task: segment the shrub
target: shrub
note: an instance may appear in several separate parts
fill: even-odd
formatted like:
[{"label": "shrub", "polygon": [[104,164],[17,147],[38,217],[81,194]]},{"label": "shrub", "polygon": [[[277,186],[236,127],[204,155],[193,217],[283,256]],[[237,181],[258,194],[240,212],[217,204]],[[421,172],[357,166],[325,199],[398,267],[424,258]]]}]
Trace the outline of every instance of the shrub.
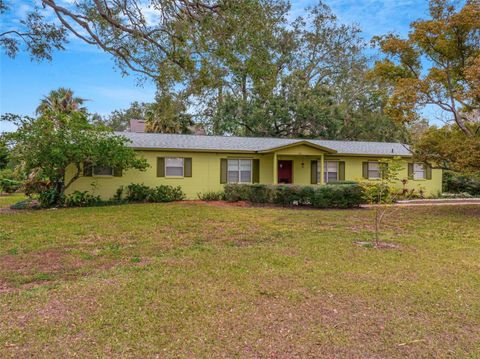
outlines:
[{"label": "shrub", "polygon": [[152,188],[147,186],[143,184],[131,184],[127,186],[127,193],[126,197],[127,201],[134,202],[167,202],[181,200],[185,198],[185,196],[180,186],[176,187],[171,186],[167,185],[162,185]]},{"label": "shrub", "polygon": [[65,196],[59,193],[54,187],[49,187],[51,188],[46,189],[39,193],[38,194],[38,199],[41,207],[46,208],[54,207],[59,205],[63,205],[64,204]]},{"label": "shrub", "polygon": [[123,198],[124,187],[122,186],[120,186],[116,191],[112,199],[112,201],[117,202],[121,202]]},{"label": "shrub", "polygon": [[480,178],[469,176],[459,175],[453,172],[449,171],[444,171],[444,192],[451,193],[468,193],[473,196],[477,196],[480,195]]},{"label": "shrub", "polygon": [[250,197],[249,192],[250,192],[249,185],[243,184],[227,184],[224,188],[224,192],[225,200],[228,201],[232,202],[239,201],[248,201]]},{"label": "shrub", "polygon": [[321,208],[349,208],[356,207],[365,202],[363,190],[359,185],[344,184],[342,185],[334,185],[322,186],[316,189],[313,198],[312,207]]},{"label": "shrub", "polygon": [[342,184],[314,186],[280,185],[246,185],[230,184],[225,186],[225,196],[227,200],[232,201],[245,200],[258,203],[273,203],[285,206],[296,205],[301,205],[319,208],[349,208],[356,207],[365,202],[362,188],[357,184]]},{"label": "shrub", "polygon": [[254,203],[271,203],[273,199],[274,195],[274,190],[271,186],[260,184],[254,184],[249,186],[249,189],[248,200]]},{"label": "shrub", "polygon": [[147,186],[143,184],[135,184],[133,183],[127,186],[127,192],[126,199],[129,201],[138,202],[142,202],[147,201],[147,199],[150,193],[151,189]]},{"label": "shrub", "polygon": [[0,178],[0,193],[4,192],[7,193],[13,193],[17,191],[21,188],[22,183],[19,181],[14,180],[6,178]]},{"label": "shrub", "polygon": [[184,199],[186,197],[182,191],[180,186],[175,187],[166,185],[161,185],[154,188],[151,188],[148,196],[147,197],[147,202],[164,202],[179,201]]},{"label": "shrub", "polygon": [[198,193],[197,195],[200,200],[207,201],[217,201],[222,200],[226,197],[225,196],[224,192],[220,191],[214,192],[216,191],[206,191],[208,192]]},{"label": "shrub", "polygon": [[81,207],[92,206],[102,203],[100,196],[95,196],[90,194],[86,191],[80,192],[82,191],[76,191],[66,196],[65,197],[64,202],[67,207]]}]

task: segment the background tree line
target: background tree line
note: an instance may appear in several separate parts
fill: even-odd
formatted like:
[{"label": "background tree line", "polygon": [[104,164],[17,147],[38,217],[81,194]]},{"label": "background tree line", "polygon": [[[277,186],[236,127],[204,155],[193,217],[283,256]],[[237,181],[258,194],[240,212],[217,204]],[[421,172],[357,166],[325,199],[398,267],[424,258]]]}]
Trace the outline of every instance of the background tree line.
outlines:
[{"label": "background tree line", "polygon": [[[407,39],[391,34],[371,39],[378,52],[375,60],[367,56],[367,46],[356,26],[341,23],[323,2],[306,10],[305,15],[290,21],[290,4],[282,0],[154,0],[147,3],[140,0],[81,0],[71,3],[43,0],[42,5],[58,20],[53,22],[46,18],[45,11],[35,9],[19,22],[18,28],[0,34],[0,42],[8,55],[13,56],[24,46],[34,59],[51,60],[53,51],[63,49],[68,35],[72,35],[111,54],[121,72],[137,74],[140,81],[153,80],[158,88],[155,102],[147,104],[133,103],[127,110],[118,110],[101,120],[113,129],[122,130],[131,117],[147,120],[147,130],[154,132],[186,133],[194,123],[202,124],[209,134],[288,137],[312,137],[330,139],[393,141],[411,142],[417,158],[443,168],[475,174],[480,172],[480,132],[479,128],[480,94],[480,0],[469,0],[460,6],[445,0],[430,0],[430,18],[414,21]],[[448,124],[441,127],[430,127],[422,116],[422,109],[435,105],[447,115]],[[9,10],[9,4],[0,0],[0,10],[6,15]]]}]

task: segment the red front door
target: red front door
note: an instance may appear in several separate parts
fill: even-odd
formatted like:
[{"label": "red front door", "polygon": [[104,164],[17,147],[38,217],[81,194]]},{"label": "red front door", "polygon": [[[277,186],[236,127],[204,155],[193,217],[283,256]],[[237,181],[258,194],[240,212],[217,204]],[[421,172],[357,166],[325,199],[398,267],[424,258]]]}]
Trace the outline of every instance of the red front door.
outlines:
[{"label": "red front door", "polygon": [[292,161],[290,160],[279,160],[278,163],[278,183],[281,184],[289,184],[293,183],[292,166]]}]

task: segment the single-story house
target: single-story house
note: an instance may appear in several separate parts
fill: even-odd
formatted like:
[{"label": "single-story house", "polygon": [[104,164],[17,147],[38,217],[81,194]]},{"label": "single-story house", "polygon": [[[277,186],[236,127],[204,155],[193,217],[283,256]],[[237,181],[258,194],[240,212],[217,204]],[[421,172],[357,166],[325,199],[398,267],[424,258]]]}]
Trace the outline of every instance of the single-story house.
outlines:
[{"label": "single-story house", "polygon": [[[225,183],[245,183],[314,185],[346,180],[376,179],[380,177],[379,160],[399,156],[406,162],[399,179],[409,179],[407,188],[423,189],[426,195],[440,193],[442,186],[442,171],[413,161],[407,145],[396,143],[344,141],[305,139],[291,139],[256,137],[238,137],[122,132],[117,134],[127,137],[138,154],[146,158],[150,166],[146,171],[133,170],[117,171],[109,167],[93,167],[92,171],[87,171],[68,189],[67,194],[76,190],[93,192],[105,199],[111,198],[120,186],[126,186],[131,183],[142,183],[149,186],[166,185],[181,186],[188,199],[196,199],[199,193],[211,191],[221,191]],[[72,173],[73,169],[67,172],[67,182]]]}]

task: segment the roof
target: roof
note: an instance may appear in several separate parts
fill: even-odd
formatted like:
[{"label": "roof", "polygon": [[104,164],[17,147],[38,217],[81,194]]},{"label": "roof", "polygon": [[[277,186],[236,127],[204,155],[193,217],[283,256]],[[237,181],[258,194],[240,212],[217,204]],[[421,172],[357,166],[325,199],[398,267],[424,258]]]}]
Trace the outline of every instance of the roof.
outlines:
[{"label": "roof", "polygon": [[218,136],[192,135],[149,133],[116,132],[117,135],[121,135],[127,137],[131,142],[130,147],[138,149],[193,150],[201,151],[242,152],[266,152],[287,146],[291,146],[297,144],[312,144],[312,147],[321,147],[331,150],[329,152],[340,154],[359,155],[405,156],[411,156],[408,145],[400,143],[380,142],[344,141],[305,139],[270,138],[260,137],[240,137]]}]

